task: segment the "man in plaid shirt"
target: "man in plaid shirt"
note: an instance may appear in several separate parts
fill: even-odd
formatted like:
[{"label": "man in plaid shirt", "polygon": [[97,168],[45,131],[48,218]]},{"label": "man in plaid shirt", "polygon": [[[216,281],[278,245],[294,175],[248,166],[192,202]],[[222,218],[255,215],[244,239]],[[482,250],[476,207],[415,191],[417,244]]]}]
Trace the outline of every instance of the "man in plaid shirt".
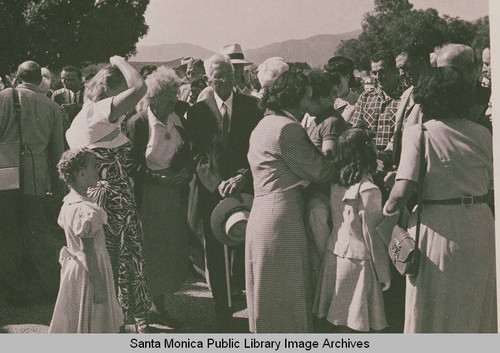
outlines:
[{"label": "man in plaid shirt", "polygon": [[[402,82],[393,56],[382,52],[374,55],[371,59],[371,71],[378,85],[375,90],[363,93],[357,101],[351,122],[356,127],[367,128],[373,131],[375,143],[378,150],[378,159],[383,163],[383,167],[379,165],[378,171],[373,175],[375,184],[379,186],[382,193],[383,203],[388,198],[389,190],[383,182],[387,172],[393,169],[392,151],[385,151],[395,132],[395,120],[401,95],[406,89]],[[389,327],[387,332],[403,332],[404,318],[404,299],[405,277],[394,275],[391,284],[391,288],[383,293],[386,310],[386,316]]]},{"label": "man in plaid shirt", "polygon": [[[407,87],[405,87],[400,79],[398,71],[396,67],[394,57],[387,53],[383,52],[379,52],[371,58],[371,70],[377,84],[376,90],[365,92],[359,97],[355,107],[351,122],[354,127],[368,128],[373,131],[375,143],[379,152],[383,152],[394,134],[395,122],[395,117],[400,99],[401,95]],[[385,161],[386,158],[380,158]]]}]

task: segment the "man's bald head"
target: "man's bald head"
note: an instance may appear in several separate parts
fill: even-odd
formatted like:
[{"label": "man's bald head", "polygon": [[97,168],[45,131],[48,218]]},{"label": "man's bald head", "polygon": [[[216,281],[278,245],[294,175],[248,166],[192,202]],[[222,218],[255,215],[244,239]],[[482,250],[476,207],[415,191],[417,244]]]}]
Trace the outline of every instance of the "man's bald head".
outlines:
[{"label": "man's bald head", "polygon": [[41,69],[40,65],[33,61],[26,61],[19,65],[17,72],[17,79],[23,83],[29,83],[34,84],[38,86],[42,80],[42,76]]},{"label": "man's bald head", "polygon": [[465,75],[467,80],[474,82],[477,80],[478,71],[476,65],[475,55],[473,49],[469,46],[461,44],[447,44],[438,50],[436,54],[436,63],[437,67],[453,66],[461,70]]}]

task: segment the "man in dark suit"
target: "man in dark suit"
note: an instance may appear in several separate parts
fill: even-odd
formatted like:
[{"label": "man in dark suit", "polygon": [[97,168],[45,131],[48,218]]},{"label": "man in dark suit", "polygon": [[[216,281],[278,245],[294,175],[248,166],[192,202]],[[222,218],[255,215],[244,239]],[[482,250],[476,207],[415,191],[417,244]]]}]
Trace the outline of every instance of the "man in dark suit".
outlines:
[{"label": "man in dark suit", "polygon": [[[228,56],[217,54],[204,61],[208,85],[213,89],[213,93],[191,107],[187,114],[188,126],[196,168],[196,177],[198,185],[198,211],[203,224],[205,240],[205,254],[208,277],[215,303],[215,309],[221,331],[228,330],[232,313],[228,307],[224,260],[224,249],[222,244],[216,240],[212,232],[210,222],[211,213],[215,207],[223,198],[243,192],[252,192],[252,182],[247,157],[250,134],[262,116],[255,98],[236,93],[234,89],[234,69]],[[240,271],[244,272],[244,249],[242,245],[239,249],[232,249],[236,256],[233,262],[241,264]],[[244,286],[243,274],[239,277],[240,285]]]}]

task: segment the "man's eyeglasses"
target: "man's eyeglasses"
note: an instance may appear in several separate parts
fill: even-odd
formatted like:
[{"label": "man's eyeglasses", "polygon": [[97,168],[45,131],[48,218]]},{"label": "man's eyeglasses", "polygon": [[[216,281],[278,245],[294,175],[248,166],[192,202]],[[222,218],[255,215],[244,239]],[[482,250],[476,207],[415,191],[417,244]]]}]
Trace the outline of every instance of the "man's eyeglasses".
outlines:
[{"label": "man's eyeglasses", "polygon": [[207,78],[207,82],[210,84],[225,83],[229,82],[229,80],[224,78]]}]

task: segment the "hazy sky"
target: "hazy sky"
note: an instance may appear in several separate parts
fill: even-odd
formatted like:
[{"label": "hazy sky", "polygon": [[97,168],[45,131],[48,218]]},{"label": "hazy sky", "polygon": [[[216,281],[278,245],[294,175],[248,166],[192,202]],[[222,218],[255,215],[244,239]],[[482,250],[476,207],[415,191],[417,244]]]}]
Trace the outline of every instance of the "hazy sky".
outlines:
[{"label": "hazy sky", "polygon": [[[351,31],[361,28],[362,15],[374,9],[374,0],[151,0],[146,13],[146,21],[150,27],[149,34],[139,41],[138,45],[153,45],[167,43],[180,43],[185,42],[202,46],[207,49],[217,51],[223,44],[240,43],[244,50],[260,47],[270,43],[293,39],[301,39],[320,34],[333,34]],[[410,0],[416,9],[436,8],[441,15],[445,14],[469,20],[474,20],[488,14],[488,0]]]}]

